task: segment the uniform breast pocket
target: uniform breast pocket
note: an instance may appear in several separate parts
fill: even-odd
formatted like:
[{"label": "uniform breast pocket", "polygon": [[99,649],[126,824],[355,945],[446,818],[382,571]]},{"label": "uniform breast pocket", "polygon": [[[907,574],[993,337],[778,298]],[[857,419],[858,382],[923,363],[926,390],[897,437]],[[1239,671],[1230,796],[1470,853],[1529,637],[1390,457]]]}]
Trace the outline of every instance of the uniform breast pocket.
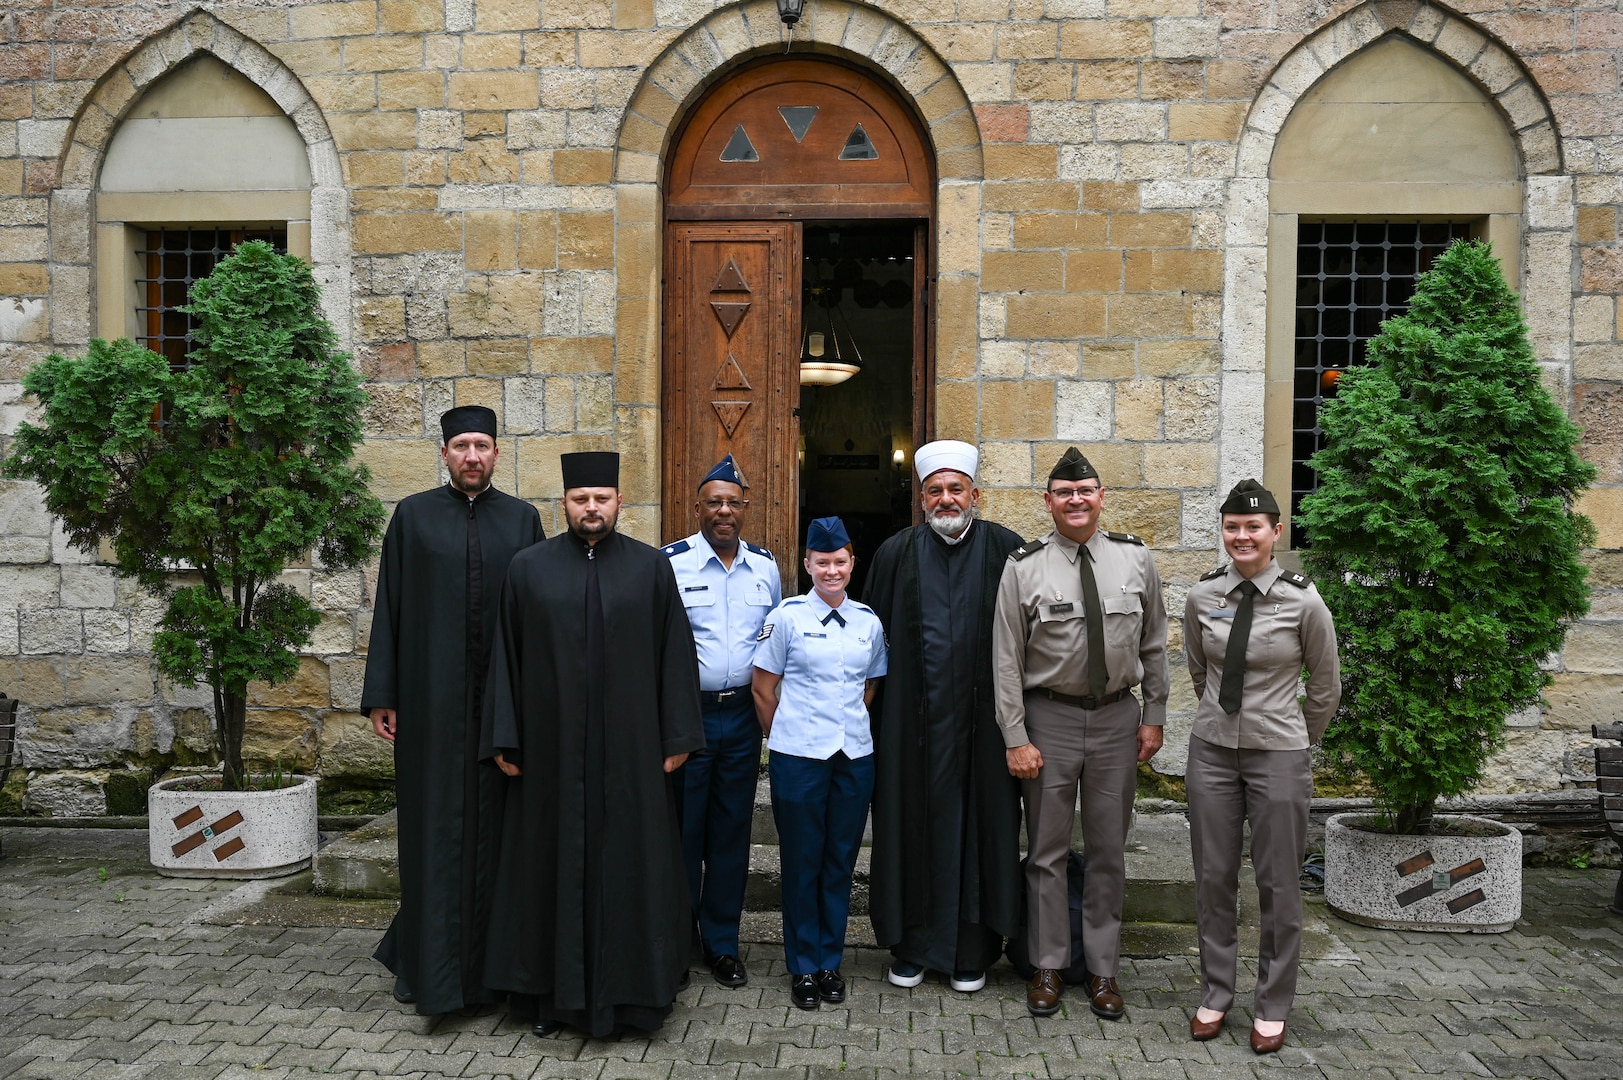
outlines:
[{"label": "uniform breast pocket", "polygon": [[771,607],[773,602],[770,590],[765,582],[756,581],[746,593],[746,603],[752,606]]},{"label": "uniform breast pocket", "polygon": [[1047,630],[1054,633],[1063,634],[1072,633],[1081,634],[1084,623],[1084,609],[1080,600],[1043,603],[1038,608],[1038,618],[1040,623],[1045,624]]},{"label": "uniform breast pocket", "polygon": [[1105,618],[1106,645],[1131,651],[1136,650],[1142,620],[1143,608],[1141,598],[1135,594],[1101,597],[1101,604]]}]

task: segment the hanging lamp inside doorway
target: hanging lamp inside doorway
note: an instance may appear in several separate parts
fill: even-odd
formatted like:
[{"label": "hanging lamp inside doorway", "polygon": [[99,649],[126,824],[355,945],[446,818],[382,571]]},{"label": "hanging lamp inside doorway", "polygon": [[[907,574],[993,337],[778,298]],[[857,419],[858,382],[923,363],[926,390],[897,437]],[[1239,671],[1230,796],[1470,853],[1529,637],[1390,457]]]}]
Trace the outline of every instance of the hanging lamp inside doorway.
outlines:
[{"label": "hanging lamp inside doorway", "polygon": [[[823,312],[823,329],[816,328],[815,316],[808,314],[807,327],[799,368],[801,385],[833,386],[844,382],[862,370],[862,358],[854,337],[844,316],[838,309],[840,290],[838,285],[815,284],[809,287],[810,301],[806,307],[808,313],[818,310]],[[851,355],[847,357],[841,343],[841,328]]]}]

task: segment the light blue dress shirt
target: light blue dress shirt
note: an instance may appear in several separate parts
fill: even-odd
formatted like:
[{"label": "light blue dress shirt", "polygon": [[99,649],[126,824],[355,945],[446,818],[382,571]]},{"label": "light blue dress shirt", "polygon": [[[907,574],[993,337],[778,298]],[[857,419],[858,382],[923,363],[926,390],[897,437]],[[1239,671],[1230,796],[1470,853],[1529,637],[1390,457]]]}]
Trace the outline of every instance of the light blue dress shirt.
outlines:
[{"label": "light blue dress shirt", "polygon": [[[868,711],[862,699],[866,681],[887,673],[887,649],[882,624],[872,609],[847,597],[837,610],[829,607],[815,591],[783,601],[766,618],[753,666],[782,676],[779,702],[767,744],[772,751],[824,761],[842,750],[851,759],[872,755],[873,748]],[[845,622],[829,616],[836,610]]]},{"label": "light blue dress shirt", "polygon": [[698,654],[701,691],[716,691],[749,686],[759,633],[768,612],[781,601],[781,579],[778,567],[767,550],[741,542],[730,569],[725,567],[701,532],[661,549],[669,558],[691,626]]}]

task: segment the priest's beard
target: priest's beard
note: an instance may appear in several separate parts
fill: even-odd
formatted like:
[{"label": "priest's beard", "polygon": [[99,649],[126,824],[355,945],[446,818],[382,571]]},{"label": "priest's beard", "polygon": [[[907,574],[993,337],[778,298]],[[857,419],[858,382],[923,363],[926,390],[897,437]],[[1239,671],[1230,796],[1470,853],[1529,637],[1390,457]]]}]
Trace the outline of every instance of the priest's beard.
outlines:
[{"label": "priest's beard", "polygon": [[583,541],[594,542],[600,540],[614,530],[617,520],[617,511],[607,511],[599,509],[591,509],[577,517],[574,511],[566,507],[566,519],[570,531]]},{"label": "priest's beard", "polygon": [[967,529],[974,516],[974,508],[970,507],[960,511],[949,511],[946,507],[933,512],[927,519],[930,527],[939,535],[947,539],[953,539]]},{"label": "priest's beard", "polygon": [[470,497],[478,495],[491,485],[491,468],[482,468],[476,471],[470,469],[462,473],[452,473],[451,478],[451,483],[457,490]]}]

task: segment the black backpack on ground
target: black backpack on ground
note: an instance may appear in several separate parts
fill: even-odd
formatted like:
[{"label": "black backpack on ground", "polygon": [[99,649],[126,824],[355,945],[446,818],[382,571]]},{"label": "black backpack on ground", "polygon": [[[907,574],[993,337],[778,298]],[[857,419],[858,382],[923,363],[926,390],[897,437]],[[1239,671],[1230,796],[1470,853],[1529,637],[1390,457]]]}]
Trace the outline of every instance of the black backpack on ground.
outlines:
[{"label": "black backpack on ground", "polygon": [[[1060,972],[1062,980],[1067,984],[1075,985],[1083,982],[1087,974],[1083,942],[1083,900],[1084,862],[1082,854],[1073,850],[1067,856],[1068,903],[1071,931],[1071,964]],[[1009,961],[1021,978],[1028,980],[1036,973],[1028,955],[1026,925],[1023,917],[1020,932],[1007,942],[1005,953]],[[1022,881],[1025,881],[1024,871],[1027,860],[1022,860]],[[1022,915],[1027,910],[1023,904]]]}]

